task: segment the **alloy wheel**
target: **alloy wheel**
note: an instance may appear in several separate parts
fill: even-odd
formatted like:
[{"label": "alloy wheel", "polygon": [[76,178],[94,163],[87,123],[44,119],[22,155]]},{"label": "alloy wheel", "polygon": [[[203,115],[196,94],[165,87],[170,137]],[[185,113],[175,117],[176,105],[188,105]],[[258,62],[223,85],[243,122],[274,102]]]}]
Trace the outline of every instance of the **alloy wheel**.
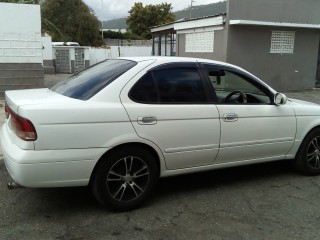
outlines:
[{"label": "alloy wheel", "polygon": [[107,189],[111,197],[117,201],[122,202],[126,202],[135,200],[139,197],[144,193],[149,181],[150,173],[149,169],[146,163],[141,159],[137,157],[133,156],[129,156],[120,159],[111,167],[107,175],[106,183]]},{"label": "alloy wheel", "polygon": [[319,169],[320,167],[320,137],[317,136],[312,140],[308,146],[307,151],[307,160],[311,168],[312,167],[314,169]]}]

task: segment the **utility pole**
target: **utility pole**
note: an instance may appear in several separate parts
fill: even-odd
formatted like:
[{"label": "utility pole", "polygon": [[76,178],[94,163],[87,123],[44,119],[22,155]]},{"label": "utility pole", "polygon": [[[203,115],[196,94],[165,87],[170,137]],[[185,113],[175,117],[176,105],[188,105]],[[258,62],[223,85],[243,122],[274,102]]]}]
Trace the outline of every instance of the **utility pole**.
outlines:
[{"label": "utility pole", "polygon": [[190,14],[189,18],[191,19],[192,15],[192,10],[193,2],[195,2],[195,0],[191,0],[190,9]]},{"label": "utility pole", "polygon": [[[103,17],[101,20],[101,32],[102,40],[104,40],[103,31]],[[102,8],[102,13],[103,11],[103,0],[101,0]]]}]

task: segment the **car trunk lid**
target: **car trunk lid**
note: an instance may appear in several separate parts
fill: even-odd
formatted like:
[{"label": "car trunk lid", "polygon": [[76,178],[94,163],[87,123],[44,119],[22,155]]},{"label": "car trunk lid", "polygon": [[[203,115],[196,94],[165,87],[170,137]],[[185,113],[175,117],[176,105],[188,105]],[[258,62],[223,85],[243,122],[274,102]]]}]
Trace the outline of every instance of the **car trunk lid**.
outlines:
[{"label": "car trunk lid", "polygon": [[19,114],[19,107],[21,106],[30,105],[43,104],[55,102],[65,102],[67,105],[68,101],[80,101],[70,98],[69,98],[54,92],[47,88],[44,88],[40,89],[36,89],[18,90],[6,91],[5,94],[5,99],[6,103],[10,108],[12,110],[16,113]]}]

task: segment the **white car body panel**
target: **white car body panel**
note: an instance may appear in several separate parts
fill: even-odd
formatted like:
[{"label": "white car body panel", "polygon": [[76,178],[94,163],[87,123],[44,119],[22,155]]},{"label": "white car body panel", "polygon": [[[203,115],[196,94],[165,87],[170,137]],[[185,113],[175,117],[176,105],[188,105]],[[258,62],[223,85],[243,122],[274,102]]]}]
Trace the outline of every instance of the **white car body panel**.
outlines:
[{"label": "white car body panel", "polygon": [[[73,149],[105,147],[112,147],[109,142],[124,135],[136,135],[125,111],[118,100],[118,103],[106,103],[82,101],[64,97],[64,101],[57,101],[53,98],[51,102],[49,100],[52,93],[47,89],[34,91],[33,98],[37,98],[39,94],[39,100],[48,93],[45,103],[37,103],[30,104],[31,101],[24,105],[19,106],[18,111],[20,115],[27,118],[32,121],[37,131],[38,139],[34,142],[35,150],[46,150]],[[87,136],[95,136],[88,143]],[[16,98],[9,93],[8,98]]]},{"label": "white car body panel", "polygon": [[[8,118],[3,125],[0,134],[1,146],[9,173],[16,182],[27,187],[87,186],[94,168],[101,157],[110,150],[122,144],[137,143],[147,145],[158,154],[161,177],[253,163],[294,158],[306,134],[315,127],[320,126],[320,105],[294,100],[280,106],[272,105],[175,104],[142,104],[133,102],[129,97],[128,93],[137,80],[150,68],[174,60],[178,62],[203,62],[203,60],[184,58],[174,58],[142,57],[140,58],[126,58],[139,62],[136,66],[129,70],[90,99],[85,101],[69,98],[46,89],[38,89],[6,92],[6,102],[13,111],[28,119],[34,124],[38,138],[35,142],[26,142],[17,137],[10,128]],[[237,114],[237,121],[224,122],[224,114]],[[155,122],[144,124],[140,121],[142,117],[155,117]],[[228,64],[223,65],[236,68],[243,71],[244,70]],[[208,60],[209,63],[223,64],[218,62]],[[275,94],[274,90],[268,87],[271,93]]]},{"label": "white car body panel", "polygon": [[[221,123],[221,135],[219,155],[215,163],[223,163],[271,157],[277,159],[284,159],[286,155],[293,145],[296,132],[296,124],[295,113],[290,105],[279,106],[271,105],[217,105],[220,113]],[[237,115],[237,121],[225,121],[223,115],[231,113]]]},{"label": "white car body panel", "polygon": [[[48,89],[44,88],[42,89],[30,89],[24,90],[24,94],[21,94],[21,91],[17,90],[10,91],[6,93],[6,104],[15,112],[21,116],[26,118],[30,117],[25,115],[25,113],[21,107],[23,105],[24,107],[28,105],[35,105],[40,103],[45,105],[47,103],[51,103],[53,102],[57,104],[60,102],[65,106],[77,101],[77,100],[65,97],[59,94],[53,92]],[[30,142],[24,141],[19,138],[11,131],[10,137],[12,142],[21,148],[26,150],[30,150],[35,149],[34,142]]]},{"label": "white car body panel", "polygon": [[317,104],[299,100],[294,99],[290,99],[287,103],[286,105],[291,105],[294,110],[296,115],[297,123],[297,132],[295,138],[295,143],[291,150],[287,155],[285,158],[290,159],[294,158],[304,138],[313,128],[318,127],[319,127],[320,123],[320,106]]},{"label": "white car body panel", "polygon": [[36,151],[24,150],[19,147],[10,141],[9,133],[4,123],[1,129],[1,144],[4,158],[8,171],[13,179],[24,186],[29,187],[49,187],[72,186],[82,186],[87,185],[94,167],[98,159],[109,149],[75,149],[53,150]]},{"label": "white car body panel", "polygon": [[[212,164],[218,153],[220,134],[220,123],[218,110],[215,105],[201,104],[192,105],[188,104],[141,104],[133,102],[128,96],[128,93],[136,81],[144,75],[147,71],[142,71],[125,86],[121,93],[121,100],[137,133],[141,137],[157,144],[162,151],[166,162],[167,169],[178,169],[197,166],[208,165]],[[143,124],[139,119],[144,117],[156,118],[156,123],[148,124]],[[177,134],[172,134],[173,130]]]},{"label": "white car body panel", "polygon": [[[167,106],[162,106],[144,105],[140,108],[134,104],[124,103],[134,127],[140,137],[151,141],[157,144],[163,151],[166,161],[166,165],[168,169],[174,169],[212,164],[218,152],[220,133],[220,125],[218,112],[215,106],[203,105],[198,105],[196,109],[192,106],[173,105]],[[151,116],[156,117],[157,123],[152,125],[139,123],[137,119],[144,116]],[[173,131],[177,134],[172,134]]]}]

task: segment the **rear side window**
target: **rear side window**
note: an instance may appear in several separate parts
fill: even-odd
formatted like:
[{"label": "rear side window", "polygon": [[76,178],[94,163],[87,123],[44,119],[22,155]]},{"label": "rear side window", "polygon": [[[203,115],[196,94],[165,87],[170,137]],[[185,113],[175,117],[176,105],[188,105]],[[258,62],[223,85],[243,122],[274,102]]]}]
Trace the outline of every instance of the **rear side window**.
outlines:
[{"label": "rear side window", "polygon": [[201,103],[206,102],[205,90],[203,86],[202,80],[198,71],[196,68],[171,68],[169,69],[165,69],[152,71],[147,73],[134,85],[129,94],[129,97],[134,101],[142,103],[161,103],[168,104],[191,103]]},{"label": "rear side window", "polygon": [[51,90],[62,95],[77,99],[84,100],[90,99],[92,97],[124,73],[136,65],[137,63],[133,61],[115,59],[117,60],[107,60],[101,63],[92,66],[80,72],[65,80],[60,82],[51,88]]}]

